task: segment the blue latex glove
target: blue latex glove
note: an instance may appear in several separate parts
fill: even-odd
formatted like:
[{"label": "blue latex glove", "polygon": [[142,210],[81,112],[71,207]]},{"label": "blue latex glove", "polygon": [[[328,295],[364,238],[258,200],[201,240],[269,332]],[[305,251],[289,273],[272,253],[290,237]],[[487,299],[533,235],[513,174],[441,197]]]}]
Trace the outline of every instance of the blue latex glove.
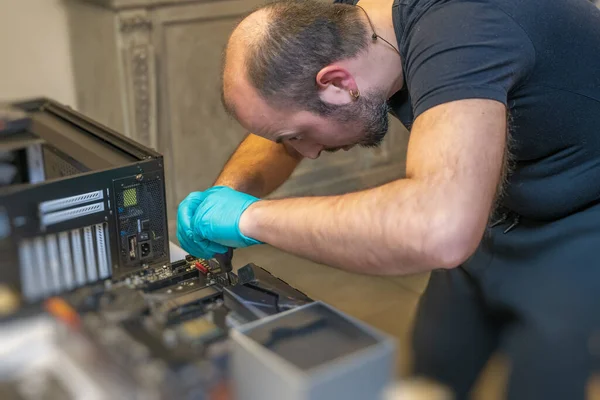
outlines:
[{"label": "blue latex glove", "polygon": [[193,192],[180,204],[178,212],[178,223],[177,236],[184,250],[195,256],[203,258],[211,258],[216,253],[225,253],[228,247],[245,247],[262,243],[246,236],[239,231],[239,220],[242,214],[248,207],[260,199],[223,186],[215,186],[203,192]]},{"label": "blue latex glove", "polygon": [[178,208],[177,225],[177,237],[181,246],[187,253],[200,258],[208,259],[212,258],[215,253],[226,253],[227,247],[214,243],[212,243],[207,240],[201,240],[195,241],[192,226],[192,221],[196,210],[202,201],[207,195],[203,192],[192,192],[181,202]]},{"label": "blue latex glove", "polygon": [[260,199],[224,186],[215,186],[203,192],[205,196],[200,203],[195,212],[192,223],[193,234],[194,240],[205,240],[225,246],[236,248],[245,247],[262,243],[251,238],[244,236],[239,229],[239,221],[242,214],[249,206]]}]

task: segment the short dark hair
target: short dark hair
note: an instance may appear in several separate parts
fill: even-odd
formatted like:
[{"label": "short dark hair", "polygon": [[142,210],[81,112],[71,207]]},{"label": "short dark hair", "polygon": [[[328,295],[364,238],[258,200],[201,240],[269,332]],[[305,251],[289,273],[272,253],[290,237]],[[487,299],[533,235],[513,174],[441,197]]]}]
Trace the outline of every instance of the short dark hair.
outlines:
[{"label": "short dark hair", "polygon": [[333,62],[348,58],[354,57],[367,48],[369,39],[365,24],[361,19],[357,7],[345,4],[327,3],[317,0],[279,0],[262,7],[269,13],[268,29],[260,38],[249,45],[246,55],[246,73],[250,83],[268,103],[277,107],[296,107],[322,114],[328,114],[332,109],[318,98],[316,76],[319,70]]}]

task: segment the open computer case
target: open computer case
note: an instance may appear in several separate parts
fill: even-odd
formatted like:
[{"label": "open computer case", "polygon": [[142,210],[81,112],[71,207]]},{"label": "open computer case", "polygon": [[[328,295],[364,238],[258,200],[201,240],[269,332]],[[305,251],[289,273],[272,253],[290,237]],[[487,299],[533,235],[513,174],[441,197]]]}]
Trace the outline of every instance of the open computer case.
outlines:
[{"label": "open computer case", "polygon": [[169,261],[169,255],[163,161],[160,154],[111,130],[67,107],[49,99],[36,99],[29,101],[5,105],[0,113],[0,153],[5,170],[13,171],[12,176],[3,176],[0,197],[0,281],[12,285],[26,301],[34,301],[111,277],[116,278],[148,266]]}]

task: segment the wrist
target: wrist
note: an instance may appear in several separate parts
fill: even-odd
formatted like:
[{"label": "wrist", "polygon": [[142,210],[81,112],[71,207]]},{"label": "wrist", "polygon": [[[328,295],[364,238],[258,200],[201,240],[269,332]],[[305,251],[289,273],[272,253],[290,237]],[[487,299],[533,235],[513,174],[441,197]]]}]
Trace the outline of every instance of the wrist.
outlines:
[{"label": "wrist", "polygon": [[257,221],[259,220],[257,216],[261,207],[265,200],[255,202],[246,208],[246,209],[240,216],[238,228],[241,234],[249,238],[252,238],[256,240],[261,240],[256,237],[258,233],[258,226]]},{"label": "wrist", "polygon": [[230,180],[221,178],[219,178],[213,183],[212,187],[227,187],[232,189],[237,190],[235,183]]}]

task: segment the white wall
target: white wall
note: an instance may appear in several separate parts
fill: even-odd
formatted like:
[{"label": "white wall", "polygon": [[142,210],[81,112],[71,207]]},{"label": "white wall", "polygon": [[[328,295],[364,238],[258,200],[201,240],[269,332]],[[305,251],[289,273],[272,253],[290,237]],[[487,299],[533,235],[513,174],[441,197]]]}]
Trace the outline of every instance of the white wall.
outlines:
[{"label": "white wall", "polygon": [[50,97],[75,108],[75,94],[72,73],[66,11],[62,0],[0,0],[0,101],[39,96]]}]

